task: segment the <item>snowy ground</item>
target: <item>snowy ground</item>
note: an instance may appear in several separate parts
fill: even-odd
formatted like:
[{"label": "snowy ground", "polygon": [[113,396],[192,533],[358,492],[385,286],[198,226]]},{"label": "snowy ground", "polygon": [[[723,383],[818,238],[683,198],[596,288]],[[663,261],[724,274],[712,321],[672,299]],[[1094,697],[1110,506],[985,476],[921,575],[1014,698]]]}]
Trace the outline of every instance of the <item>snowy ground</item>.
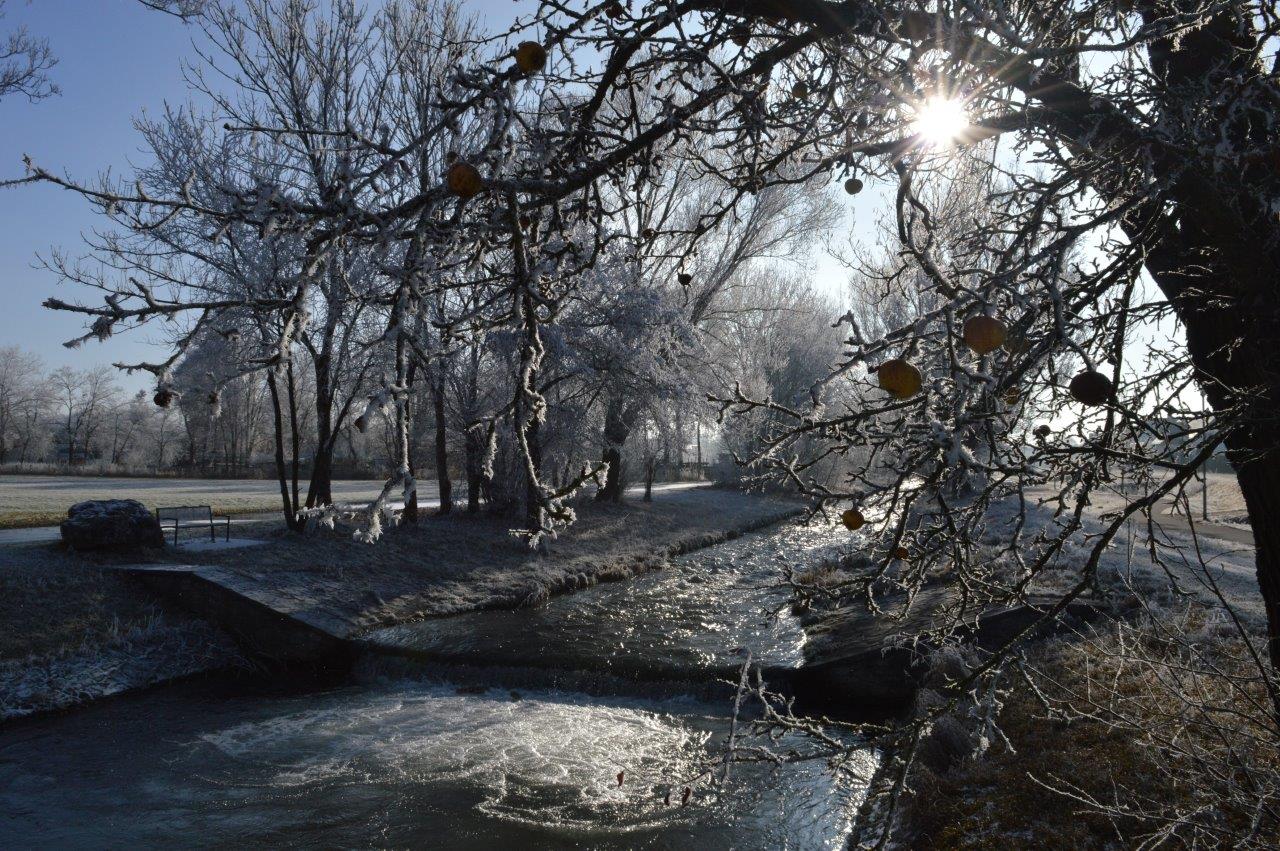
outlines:
[{"label": "snowy ground", "polygon": [[425,516],[416,526],[388,530],[375,545],[353,541],[350,529],[320,530],[304,538],[246,526],[251,537],[268,539],[266,546],[232,552],[177,552],[165,560],[217,568],[217,582],[338,635],[352,635],[366,629],[424,617],[488,608],[508,608],[539,602],[554,594],[631,576],[666,564],[669,557],[799,511],[797,502],[715,488],[678,486],[655,491],[651,504],[632,498],[619,505],[585,502],[578,507],[579,519],[543,554],[531,552],[526,543],[511,534],[511,520],[484,515]]},{"label": "snowy ground", "polygon": [[[278,482],[267,479],[247,479],[225,480],[202,479],[3,475],[0,479],[0,528],[57,524],[64,516],[68,507],[76,502],[92,499],[135,499],[153,509],[160,506],[211,505],[217,514],[236,514],[278,510],[281,504]],[[338,480],[333,483],[334,498],[340,502],[373,500],[384,485],[382,481]],[[434,480],[419,480],[420,499],[433,500],[438,496]],[[306,486],[305,480],[299,483],[304,494]]]}]

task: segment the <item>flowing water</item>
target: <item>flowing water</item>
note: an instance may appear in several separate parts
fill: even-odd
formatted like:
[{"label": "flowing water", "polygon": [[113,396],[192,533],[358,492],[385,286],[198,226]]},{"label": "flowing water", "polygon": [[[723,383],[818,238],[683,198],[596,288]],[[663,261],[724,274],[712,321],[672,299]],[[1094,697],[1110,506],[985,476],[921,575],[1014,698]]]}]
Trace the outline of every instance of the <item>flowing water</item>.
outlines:
[{"label": "flowing water", "polygon": [[[209,678],[127,696],[64,715],[33,719],[0,731],[0,847],[240,847],[267,844],[320,847],[575,848],[841,848],[874,763],[869,753],[851,761],[838,779],[821,760],[780,764],[734,763],[727,784],[710,783],[729,731],[730,701],[646,696],[641,684],[628,696],[600,696],[556,688],[489,687],[376,675],[332,689]],[[587,591],[526,613],[524,624],[541,654],[567,644],[569,665],[588,655],[589,642],[573,643],[592,629],[608,633],[595,642],[603,659],[677,657],[685,668],[740,661],[743,647],[776,665],[798,662],[799,631],[790,619],[767,617],[786,596],[762,580],[785,558],[799,564],[820,556],[835,542],[832,536],[788,525],[681,558],[672,570]],[[502,622],[493,646],[511,647],[520,623]],[[804,745],[784,739],[777,749]]]},{"label": "flowing water", "polygon": [[849,535],[830,529],[789,523],[676,558],[668,568],[627,581],[601,585],[580,593],[556,597],[537,607],[431,619],[376,631],[366,638],[371,647],[385,651],[402,651],[429,659],[453,662],[482,658],[495,665],[571,670],[590,670],[651,679],[704,679],[738,669],[748,649],[754,662],[769,667],[794,667],[802,663],[803,629],[789,611],[791,595],[783,580],[783,568],[804,569],[849,547]]}]

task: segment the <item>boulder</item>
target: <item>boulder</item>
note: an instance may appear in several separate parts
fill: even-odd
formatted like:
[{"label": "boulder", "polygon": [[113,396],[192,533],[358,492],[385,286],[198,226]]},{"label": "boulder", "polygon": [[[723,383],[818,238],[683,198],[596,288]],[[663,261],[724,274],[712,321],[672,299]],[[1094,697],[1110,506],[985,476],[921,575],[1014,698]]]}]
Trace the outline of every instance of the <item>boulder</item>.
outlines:
[{"label": "boulder", "polygon": [[101,550],[164,546],[163,533],[157,520],[143,504],[135,500],[91,500],[77,503],[70,507],[67,519],[60,526],[62,540],[77,550]]}]

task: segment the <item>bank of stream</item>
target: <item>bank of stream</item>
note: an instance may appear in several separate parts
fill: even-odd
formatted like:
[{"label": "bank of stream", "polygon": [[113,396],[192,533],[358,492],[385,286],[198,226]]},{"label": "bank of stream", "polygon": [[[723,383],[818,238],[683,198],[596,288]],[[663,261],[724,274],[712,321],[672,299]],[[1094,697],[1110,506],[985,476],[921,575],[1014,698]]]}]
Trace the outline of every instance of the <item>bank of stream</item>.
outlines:
[{"label": "bank of stream", "polygon": [[[353,677],[339,684],[206,678],[125,696],[65,714],[19,721],[0,732],[0,834],[8,847],[233,846],[265,843],[333,847],[560,847],[836,848],[843,847],[875,761],[864,752],[835,776],[822,761],[735,763],[727,783],[713,783],[731,726],[730,677],[748,653],[768,670],[798,666],[804,633],[788,610],[789,592],[778,585],[784,564],[805,568],[848,545],[848,535],[787,523],[677,558],[669,568],[625,582],[605,584],[528,609],[431,619],[369,633]],[[773,746],[780,751],[800,743],[783,740]]]}]

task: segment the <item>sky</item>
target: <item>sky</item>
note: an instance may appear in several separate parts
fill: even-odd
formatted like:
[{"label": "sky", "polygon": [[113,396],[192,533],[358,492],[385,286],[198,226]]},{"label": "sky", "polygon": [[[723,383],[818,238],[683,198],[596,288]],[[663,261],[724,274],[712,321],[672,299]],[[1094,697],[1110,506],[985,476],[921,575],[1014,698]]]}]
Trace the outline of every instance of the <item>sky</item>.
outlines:
[{"label": "sky", "polygon": [[[143,160],[133,122],[138,115],[161,112],[165,103],[185,103],[188,96],[181,72],[183,61],[193,57],[192,42],[200,33],[172,16],[151,11],[135,0],[1,0],[5,17],[0,20],[0,35],[24,25],[32,35],[47,38],[59,64],[50,73],[61,94],[33,104],[18,96],[0,100],[0,180],[23,175],[22,155],[29,154],[42,167],[88,181],[108,167],[117,172]],[[47,255],[52,247],[73,255],[82,250],[82,236],[102,221],[86,203],[71,193],[46,185],[29,185],[0,191],[0,346],[17,345],[39,355],[50,368],[66,365],[81,369],[105,362],[157,359],[160,353],[145,329],[73,350],[61,344],[83,332],[78,317],[41,308],[41,302],[52,295],[71,301],[82,295],[69,285],[59,286],[56,275],[37,267],[37,254]],[[530,11],[530,4],[500,0],[466,0],[467,10],[495,26],[505,26],[515,13]],[[834,262],[819,256],[814,264],[816,284],[835,297],[843,292],[843,276]],[[881,193],[871,190],[852,202],[856,220],[870,221]],[[132,390],[146,385],[144,376],[121,377],[121,384]],[[835,234],[833,246],[845,244],[846,234]]]}]

